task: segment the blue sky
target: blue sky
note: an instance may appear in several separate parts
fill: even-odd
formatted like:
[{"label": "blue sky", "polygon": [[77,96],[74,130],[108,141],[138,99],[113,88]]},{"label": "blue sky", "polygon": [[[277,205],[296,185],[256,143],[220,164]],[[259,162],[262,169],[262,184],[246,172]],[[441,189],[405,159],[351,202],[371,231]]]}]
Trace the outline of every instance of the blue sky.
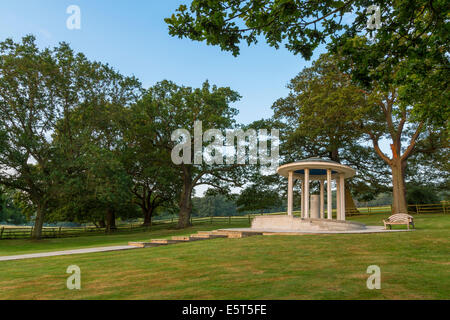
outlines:
[{"label": "blue sky", "polygon": [[[171,38],[168,33],[168,28],[163,19],[170,16],[180,4],[189,2],[189,0],[135,0],[131,1],[117,0],[112,1],[100,0],[16,0],[12,1],[0,0],[0,40],[10,37],[16,40],[27,34],[35,34],[40,46],[55,46],[61,41],[66,41],[77,51],[83,52],[91,59],[108,63],[126,75],[134,75],[140,79],[146,88],[166,78],[182,85],[197,87],[206,79],[220,86],[228,86],[240,93],[243,99],[234,106],[240,110],[237,122],[246,123],[263,118],[272,116],[271,106],[275,100],[287,94],[286,83],[305,67],[312,63],[292,54],[284,48],[277,50],[268,46],[262,41],[250,48],[243,44],[241,54],[236,58],[227,52],[222,52],[219,48],[186,39]],[[81,30],[68,30],[65,24],[69,16],[65,10],[71,5],[78,5],[81,10]],[[317,50],[316,56],[323,50]]]}]

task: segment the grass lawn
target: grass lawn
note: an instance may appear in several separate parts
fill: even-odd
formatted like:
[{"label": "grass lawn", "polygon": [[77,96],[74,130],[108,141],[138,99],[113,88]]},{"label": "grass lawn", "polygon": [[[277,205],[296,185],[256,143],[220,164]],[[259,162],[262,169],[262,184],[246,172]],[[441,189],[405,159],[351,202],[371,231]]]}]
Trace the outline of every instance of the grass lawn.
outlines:
[{"label": "grass lawn", "polygon": [[[0,299],[434,299],[450,299],[450,215],[420,215],[415,217],[417,231],[407,233],[289,236],[258,236],[240,239],[218,239],[136,250],[78,255],[16,261],[0,262]],[[38,243],[24,240],[0,241],[0,255],[13,254],[97,246],[123,244],[131,240],[144,240],[230,226],[204,224],[187,231],[162,230],[149,233],[47,240]],[[74,264],[81,268],[82,288],[79,292],[66,289],[67,267]],[[382,275],[381,290],[367,290],[366,281],[369,276],[366,272],[368,265],[379,265]],[[386,215],[361,216],[350,219],[373,225],[381,225],[381,221]]]},{"label": "grass lawn", "polygon": [[196,224],[192,227],[181,230],[177,230],[173,228],[168,228],[164,226],[159,226],[155,227],[148,232],[141,232],[121,233],[106,235],[80,236],[82,237],[46,239],[37,241],[27,239],[9,240],[0,240],[0,256],[15,255],[33,253],[57,251],[106,246],[125,245],[130,241],[146,241],[157,238],[168,238],[172,236],[184,235],[188,235],[201,231],[213,230],[221,228],[231,228],[248,227],[248,223],[243,222],[231,223],[214,223],[205,222]]}]

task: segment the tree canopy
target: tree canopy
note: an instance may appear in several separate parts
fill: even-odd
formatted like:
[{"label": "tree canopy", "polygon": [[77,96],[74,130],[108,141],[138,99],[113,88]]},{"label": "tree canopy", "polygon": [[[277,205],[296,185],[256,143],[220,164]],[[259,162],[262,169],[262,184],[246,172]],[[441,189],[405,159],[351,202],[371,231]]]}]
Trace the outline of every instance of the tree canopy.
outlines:
[{"label": "tree canopy", "polygon": [[[21,190],[29,199],[36,211],[35,224],[33,231],[33,238],[40,238],[43,224],[51,202],[58,195],[61,169],[77,159],[73,149],[70,115],[75,108],[93,107],[110,104],[123,104],[136,96],[137,79],[124,77],[106,65],[90,61],[82,54],[77,54],[65,43],[61,43],[57,48],[41,50],[37,47],[34,36],[26,36],[19,44],[9,38],[0,44],[0,184],[12,189]],[[53,135],[56,129],[63,138],[58,141],[64,141],[59,145],[54,144]]]},{"label": "tree canopy", "polygon": [[[399,88],[399,100],[403,103],[415,106],[415,116],[423,118],[429,118],[441,124],[450,117],[449,98],[449,40],[450,30],[447,21],[450,4],[442,0],[402,0],[392,1],[376,0],[372,1],[358,0],[299,1],[293,0],[222,0],[218,1],[194,0],[188,5],[181,5],[173,15],[165,20],[169,27],[169,34],[173,36],[184,37],[214,45],[237,56],[240,51],[239,45],[244,41],[249,45],[255,44],[263,38],[269,45],[278,48],[283,45],[294,54],[300,54],[303,58],[310,59],[315,49],[321,44],[328,44],[329,49],[335,53],[340,51],[351,58],[352,72],[352,79],[368,89],[376,82],[383,85],[384,89],[393,85]],[[373,6],[380,8],[381,16],[381,26],[376,30],[368,30],[367,24],[371,14],[366,11]]]}]

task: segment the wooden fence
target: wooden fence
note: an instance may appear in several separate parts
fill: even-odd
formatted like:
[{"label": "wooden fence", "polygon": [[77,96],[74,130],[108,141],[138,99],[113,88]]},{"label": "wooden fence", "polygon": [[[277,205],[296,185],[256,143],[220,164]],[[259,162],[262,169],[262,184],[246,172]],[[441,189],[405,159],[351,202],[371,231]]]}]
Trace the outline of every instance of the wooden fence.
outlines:
[{"label": "wooden fence", "polygon": [[[101,235],[106,233],[105,228],[87,227],[63,228],[65,227],[45,227],[42,232],[42,238],[63,238],[94,235]],[[286,212],[277,212],[273,213],[250,214],[242,216],[225,216],[203,217],[191,217],[191,223],[200,224],[207,224],[220,223],[227,224],[248,222],[250,224],[253,217],[261,215],[275,215],[286,214]],[[152,230],[163,229],[169,227],[174,227],[178,221],[177,217],[161,220],[154,220],[152,227],[143,226],[139,223],[120,225],[115,229],[107,233],[110,234],[138,232],[142,232]],[[408,214],[446,214],[450,213],[450,201],[446,201],[438,204],[412,205],[408,205]],[[30,239],[33,229],[32,227],[0,227],[0,240],[11,239]],[[392,212],[391,206],[381,206],[377,207],[368,207],[358,208],[358,212],[350,213],[346,215],[389,214]],[[300,216],[300,211],[294,211],[294,216]]]},{"label": "wooden fence", "polygon": [[445,214],[449,213],[450,201],[444,201],[438,204],[430,204],[412,205],[408,205],[408,212],[412,214]]}]

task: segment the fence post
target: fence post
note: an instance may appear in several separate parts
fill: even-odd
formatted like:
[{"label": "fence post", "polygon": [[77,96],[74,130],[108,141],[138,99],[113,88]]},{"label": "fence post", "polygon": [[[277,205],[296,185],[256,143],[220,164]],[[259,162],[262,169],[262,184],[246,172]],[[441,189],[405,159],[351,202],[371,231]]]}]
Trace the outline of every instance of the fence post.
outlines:
[{"label": "fence post", "polygon": [[[444,200],[442,203],[443,211],[443,213],[446,214],[446,203]],[[1,236],[0,238],[1,240]]]},{"label": "fence post", "polygon": [[229,216],[229,224],[231,224],[231,216]]},{"label": "fence post", "polygon": [[416,213],[419,214],[419,207],[416,203]]},{"label": "fence post", "polygon": [[213,224],[213,216],[210,216],[210,224]]},{"label": "fence post", "polygon": [[0,234],[0,239],[2,239],[2,237],[5,227],[2,227]]},{"label": "fence post", "polygon": [[[31,226],[30,237],[31,239],[33,231],[33,226]],[[42,230],[44,230],[43,228]]]},{"label": "fence post", "polygon": [[190,220],[190,224],[193,225],[193,218],[191,215]]},{"label": "fence post", "polygon": [[250,214],[248,215],[249,225],[251,222]]},{"label": "fence post", "polygon": [[59,236],[61,239],[61,234],[62,228],[60,225],[59,230]]}]

